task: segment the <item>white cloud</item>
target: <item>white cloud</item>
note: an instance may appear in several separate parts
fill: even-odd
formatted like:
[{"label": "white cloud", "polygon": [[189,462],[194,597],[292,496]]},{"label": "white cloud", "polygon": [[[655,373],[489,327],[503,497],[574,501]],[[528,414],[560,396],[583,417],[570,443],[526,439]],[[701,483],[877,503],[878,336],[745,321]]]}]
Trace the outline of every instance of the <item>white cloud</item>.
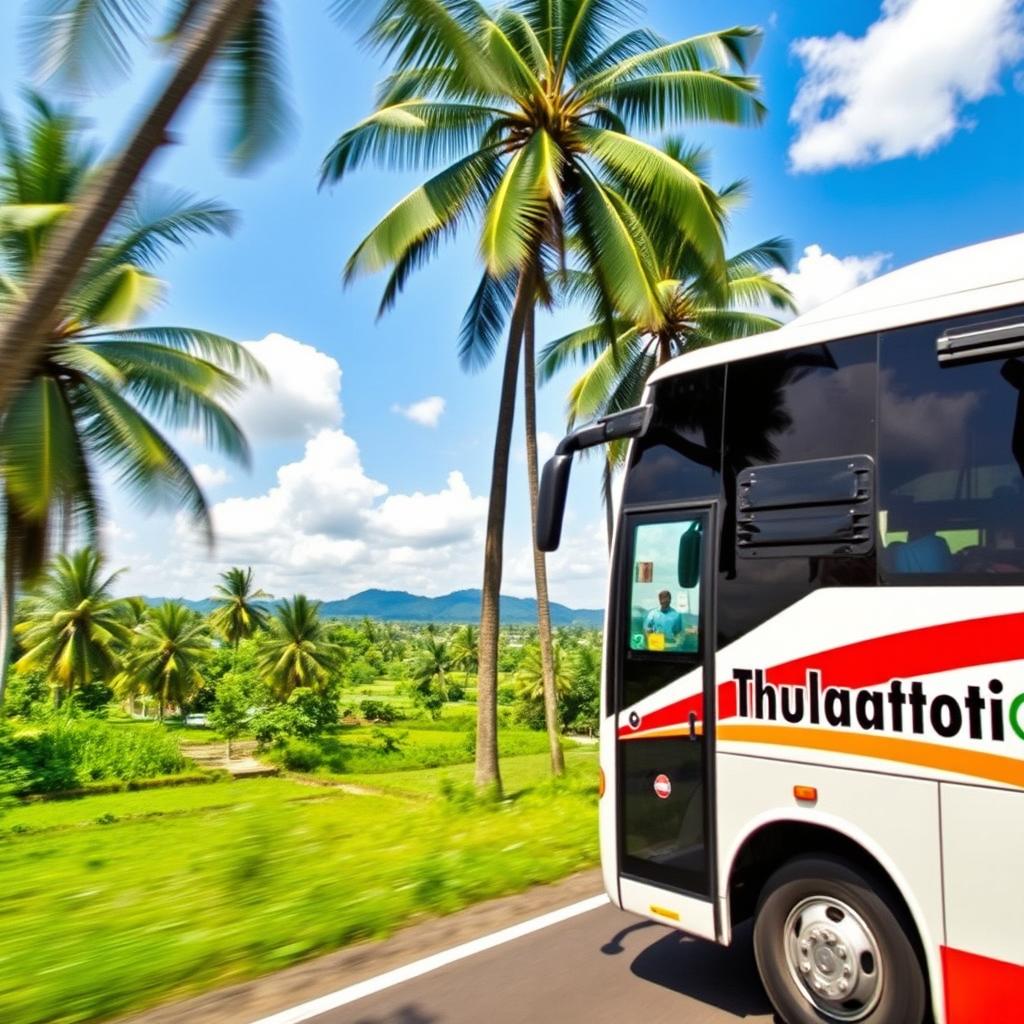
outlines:
[{"label": "white cloud", "polygon": [[957,130],[971,127],[962,108],[1000,90],[1000,74],[1024,56],[1024,21],[1018,0],[884,0],[880,17],[860,39],[843,34],[799,39],[792,46],[806,71],[789,116],[799,132],[789,151],[793,167],[800,172],[885,161],[911,154],[925,155],[949,140]]},{"label": "white cloud", "polygon": [[339,426],[342,418],[340,399],[341,368],[335,359],[311,346],[276,333],[271,333],[261,340],[244,343],[249,352],[263,364],[270,378],[269,385],[254,384],[250,386],[234,406],[233,411],[248,437],[254,442],[304,439],[320,429]]},{"label": "white cloud", "polygon": [[478,525],[483,523],[488,501],[484,496],[474,497],[461,472],[453,471],[448,475],[446,488],[435,495],[416,492],[411,495],[390,495],[372,514],[372,530],[374,535],[415,547],[439,544],[451,544],[472,538]]},{"label": "white cloud", "polygon": [[537,435],[538,459],[541,465],[553,455],[556,447],[561,439],[550,433],[545,431],[539,431]]},{"label": "white cloud", "polygon": [[[571,516],[567,516],[558,551],[547,555],[547,570],[549,583],[562,598],[552,595],[552,600],[558,600],[579,608],[602,608],[606,602],[608,559],[608,548],[606,527],[603,519],[581,524]],[[532,545],[528,542],[506,556],[506,566],[502,592],[515,596],[532,597],[535,592],[535,582]]]},{"label": "white cloud", "polygon": [[212,489],[222,486],[229,482],[231,478],[223,467],[212,467],[207,464],[199,463],[191,467],[193,475],[203,489]]},{"label": "white cloud", "polygon": [[[198,597],[208,595],[220,571],[231,565],[253,566],[259,585],[279,596],[300,592],[323,598],[335,598],[375,587],[435,595],[481,585],[487,497],[474,493],[462,472],[453,468],[433,488],[399,493],[370,474],[363,464],[357,439],[342,427],[341,370],[336,361],[309,346],[274,334],[252,345],[274,375],[278,398],[262,395],[246,409],[246,427],[278,440],[307,426],[295,455],[276,467],[272,483],[254,494],[241,492],[244,481],[223,480],[225,496],[211,507],[217,542],[213,552],[186,513],[178,513],[169,529],[149,518],[136,536],[111,529],[112,561],[131,567],[119,583],[121,593]],[[555,595],[577,607],[603,604],[606,545],[601,524],[579,531],[569,518],[561,551],[550,559]],[[532,558],[528,544],[519,545],[510,517],[504,593],[532,594]],[[291,372],[298,365],[321,372],[306,395],[299,386],[303,372]],[[203,464],[195,469],[207,486],[222,478],[223,470]],[[551,451],[558,438],[542,431],[537,438],[542,459]],[[275,448],[255,444],[256,463]],[[290,418],[281,418],[275,400],[294,411]]]},{"label": "white cloud", "polygon": [[[861,257],[855,256],[839,257],[823,251],[820,245],[808,245],[793,272],[772,271],[772,276],[789,288],[793,295],[799,312],[805,313],[831,299],[846,292],[876,276],[888,260],[888,254],[874,254]],[[779,316],[775,310],[772,315]]]},{"label": "white cloud", "polygon": [[137,538],[135,532],[126,528],[112,518],[108,518],[103,521],[101,528],[101,547],[105,551],[117,546],[132,542]]},{"label": "white cloud", "polygon": [[277,470],[277,485],[258,497],[232,497],[215,505],[212,512],[216,534],[226,544],[255,542],[279,546],[279,540],[306,535],[358,538],[362,532],[364,515],[376,499],[387,493],[388,487],[365,476],[355,442],[340,429],[321,431],[307,442],[302,459],[282,466]]},{"label": "white cloud", "polygon": [[130,585],[194,590],[197,580],[212,579],[224,564],[252,565],[264,586],[277,594],[301,590],[333,598],[371,587],[395,588],[434,594],[479,584],[487,501],[484,496],[474,496],[460,471],[449,472],[445,487],[434,493],[390,494],[388,486],[366,474],[355,440],[339,428],[322,430],[307,441],[301,457],[278,468],[274,485],[258,496],[226,498],[211,509],[218,544],[213,557],[205,549],[191,521],[182,513],[176,518],[176,557],[135,564]]},{"label": "white cloud", "polygon": [[437,426],[446,406],[445,400],[439,396],[431,396],[404,407],[396,404],[392,406],[392,411],[405,417],[410,420],[423,426],[433,428]]}]

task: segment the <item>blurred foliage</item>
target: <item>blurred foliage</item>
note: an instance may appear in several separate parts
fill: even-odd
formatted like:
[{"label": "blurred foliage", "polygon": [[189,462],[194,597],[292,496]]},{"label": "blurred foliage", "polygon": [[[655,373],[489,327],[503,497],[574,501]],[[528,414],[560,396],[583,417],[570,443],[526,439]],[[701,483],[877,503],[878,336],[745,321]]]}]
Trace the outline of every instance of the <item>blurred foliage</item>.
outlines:
[{"label": "blurred foliage", "polygon": [[0,723],[0,788],[9,793],[40,793],[73,790],[95,781],[110,780],[133,781],[185,771],[188,764],[173,737],[155,726],[147,730],[125,729],[88,719],[77,719],[64,715],[44,724],[31,727],[18,727],[9,723]]},{"label": "blurred foliage", "polygon": [[[361,796],[274,779],[107,796],[18,808],[0,844],[0,880],[5,896],[6,927],[0,935],[0,1019],[25,1024],[103,1019],[220,984],[236,982],[355,941],[384,936],[417,915],[449,913],[473,902],[553,881],[597,861],[595,756],[590,750],[571,760],[566,783],[550,787],[546,755],[515,759],[511,776],[520,798],[501,804],[480,803],[467,795],[443,800],[436,773],[406,773],[411,785],[434,799]],[[44,949],[47,971],[25,970],[25,962]]]}]

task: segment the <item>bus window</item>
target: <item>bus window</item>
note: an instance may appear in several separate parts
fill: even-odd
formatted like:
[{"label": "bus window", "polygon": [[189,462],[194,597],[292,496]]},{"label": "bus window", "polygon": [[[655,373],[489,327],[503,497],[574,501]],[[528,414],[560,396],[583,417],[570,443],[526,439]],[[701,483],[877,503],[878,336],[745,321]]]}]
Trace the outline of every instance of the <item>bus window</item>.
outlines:
[{"label": "bus window", "polygon": [[877,582],[873,555],[814,557],[799,554],[763,559],[737,558],[737,478],[747,468],[846,456],[874,454],[877,352],[877,335],[867,335],[756,357],[728,365],[725,428],[724,484],[725,502],[718,582],[718,646],[734,642],[821,586],[871,586]]},{"label": "bus window", "polygon": [[719,366],[667,379],[655,386],[654,396],[655,414],[646,434],[635,446],[631,465],[624,484],[624,504],[631,505],[671,501],[686,501],[718,497],[721,487],[721,441],[725,370]]},{"label": "bus window", "polygon": [[682,587],[679,576],[680,550],[700,529],[700,521],[683,519],[678,521],[639,524],[635,532],[630,607],[628,624],[630,650],[663,653],[699,653],[699,557],[697,561],[698,576],[691,587]]},{"label": "bus window", "polygon": [[990,584],[1005,582],[1020,585],[1024,576],[1024,363],[1015,357],[941,367],[936,358],[936,339],[951,323],[921,325],[882,335],[880,350],[879,401],[879,530],[884,546],[880,559],[880,574],[885,583],[943,582]]}]

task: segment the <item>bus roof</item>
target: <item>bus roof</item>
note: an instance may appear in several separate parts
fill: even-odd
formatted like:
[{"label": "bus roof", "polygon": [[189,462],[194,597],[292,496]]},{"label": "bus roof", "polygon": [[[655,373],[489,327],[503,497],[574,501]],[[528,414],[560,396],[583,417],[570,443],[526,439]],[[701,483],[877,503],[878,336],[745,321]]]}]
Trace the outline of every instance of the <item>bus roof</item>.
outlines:
[{"label": "bus roof", "polygon": [[710,366],[813,344],[986,310],[1024,303],[1024,233],[958,249],[897,269],[833,299],[787,323],[775,331],[704,348],[673,358],[652,375],[649,383]]}]

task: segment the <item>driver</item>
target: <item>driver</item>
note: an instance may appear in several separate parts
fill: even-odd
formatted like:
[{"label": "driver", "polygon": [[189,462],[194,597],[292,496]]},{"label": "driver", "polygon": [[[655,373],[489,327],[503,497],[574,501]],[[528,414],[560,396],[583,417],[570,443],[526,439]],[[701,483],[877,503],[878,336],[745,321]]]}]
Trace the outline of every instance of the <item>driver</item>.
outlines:
[{"label": "driver", "polygon": [[[652,650],[665,649],[671,650],[678,649],[682,640],[684,628],[684,622],[682,614],[671,607],[672,593],[663,589],[658,596],[660,608],[649,611],[645,621],[644,631],[648,639],[648,648]],[[660,640],[652,639],[659,636]]]}]

